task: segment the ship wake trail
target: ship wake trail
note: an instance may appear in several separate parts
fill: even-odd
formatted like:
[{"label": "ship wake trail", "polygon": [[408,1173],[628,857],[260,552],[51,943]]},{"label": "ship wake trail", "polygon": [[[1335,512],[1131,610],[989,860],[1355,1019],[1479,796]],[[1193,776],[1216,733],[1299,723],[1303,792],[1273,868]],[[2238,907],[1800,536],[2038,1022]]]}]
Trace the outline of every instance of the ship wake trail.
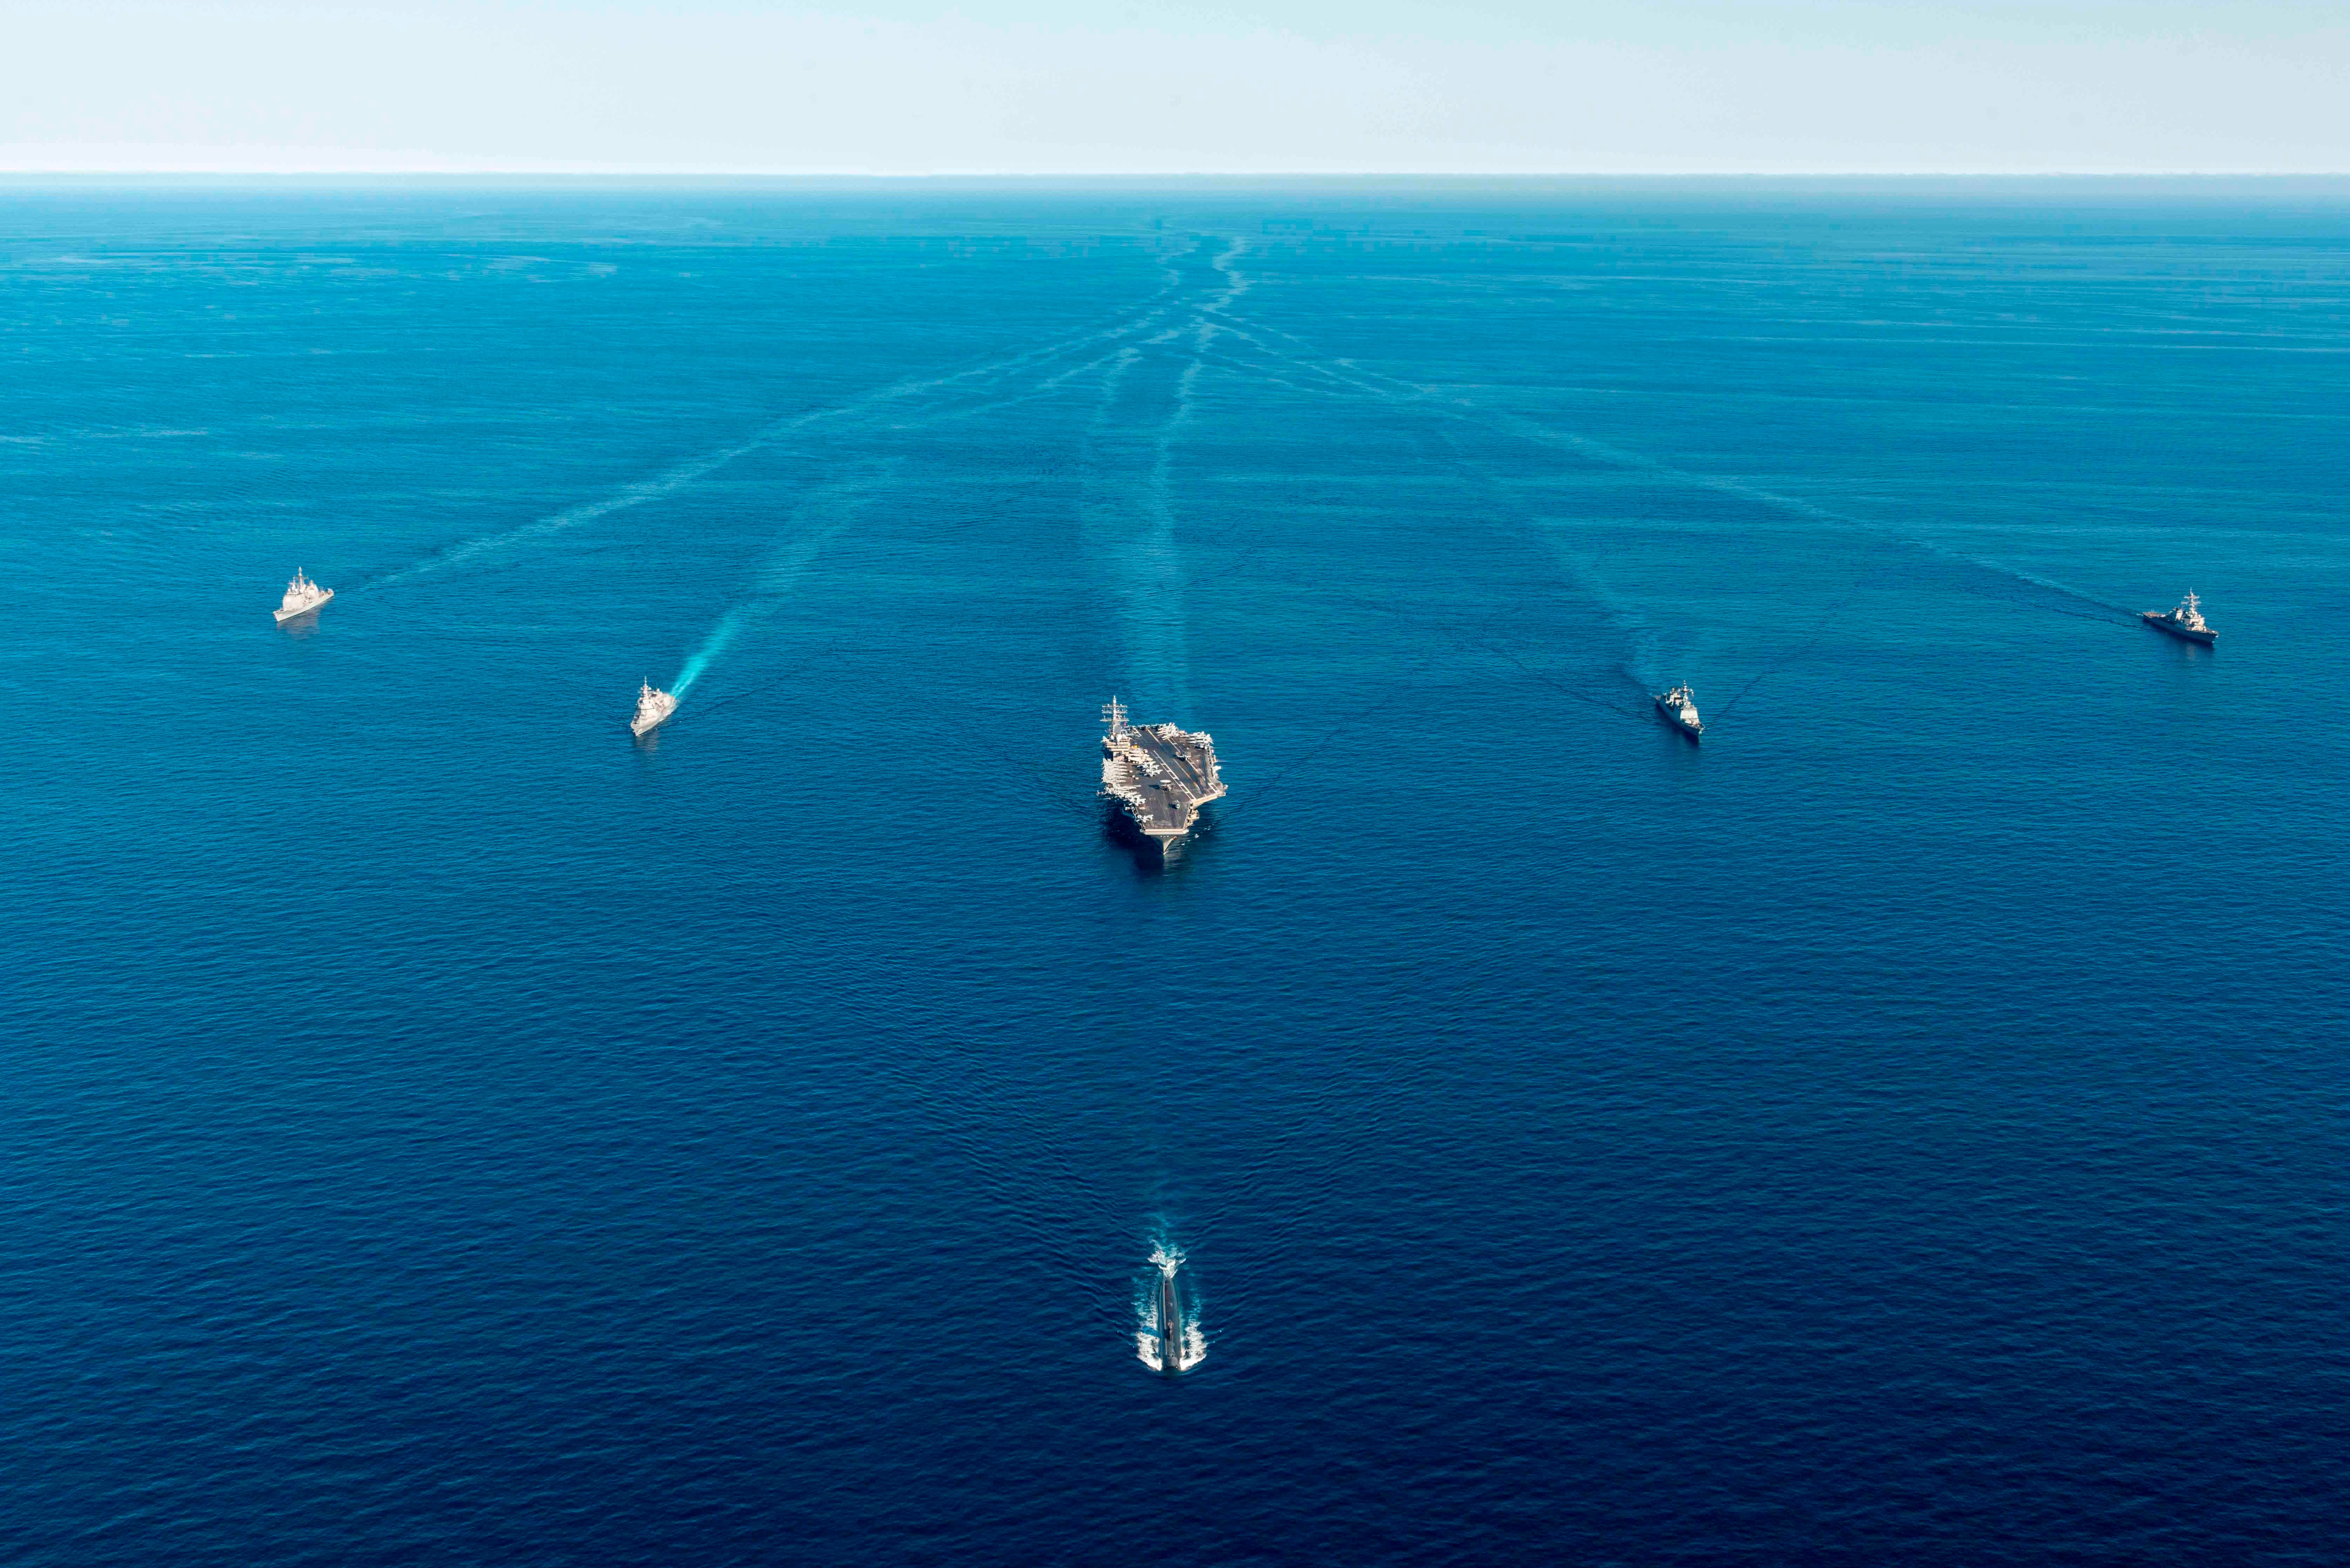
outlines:
[{"label": "ship wake trail", "polygon": [[[1180,288],[1180,278],[1170,267],[1170,282],[1156,294],[1087,331],[962,369],[899,381],[838,405],[781,417],[736,442],[691,458],[596,501],[584,503],[520,525],[451,545],[417,562],[356,584],[354,592],[393,587],[508,548],[527,545],[677,493],[749,454],[824,424],[913,426],[933,419],[965,417],[1052,393],[1068,381],[1099,367],[1134,340],[1159,330],[1183,306],[1169,296]],[[1040,384],[1007,395],[1003,389],[1042,371]]]},{"label": "ship wake trail", "polygon": [[1847,591],[1827,606],[1807,638],[1802,644],[1773,660],[1749,679],[1716,713],[1715,722],[1730,718],[1748,696],[1772,676],[1808,657],[1861,589],[1861,578],[1856,576]]},{"label": "ship wake trail", "polygon": [[[1241,364],[1253,350],[1260,363],[1279,366],[1326,394],[1424,410],[1436,417],[1462,421],[1673,484],[1706,490],[1819,524],[1883,537],[2007,585],[2022,585],[2055,601],[2038,607],[2090,619],[2134,626],[2136,611],[2098,596],[1947,545],[1940,540],[1898,525],[1852,515],[1741,478],[1690,471],[1621,446],[1548,426],[1530,418],[1485,406],[1446,387],[1409,382],[1346,359],[1314,358],[1309,341],[1223,312],[1223,332],[1246,349],[1223,354],[1227,363]],[[1284,338],[1295,349],[1270,340]]]},{"label": "ship wake trail", "polygon": [[686,659],[670,691],[681,701],[744,632],[787,603],[806,569],[854,520],[865,498],[873,490],[886,486],[900,464],[900,459],[873,465],[858,477],[831,483],[808,495],[794,511],[791,528],[763,566],[750,595],[725,611]]},{"label": "ship wake trail", "polygon": [[1998,561],[1958,553],[1929,541],[1926,547],[1964,565],[2002,575],[2088,609],[2108,613],[2102,615],[2082,614],[2080,608],[2064,613],[2074,613],[2082,618],[2131,627],[2137,625],[2137,613],[2123,606]]},{"label": "ship wake trail", "polygon": [[[1081,514],[1085,541],[1108,580],[1109,597],[1116,607],[1126,668],[1117,684],[1134,693],[1142,710],[1188,720],[1188,649],[1183,618],[1180,563],[1175,553],[1167,469],[1170,449],[1164,431],[1173,416],[1145,412],[1168,399],[1166,359],[1155,344],[1128,350],[1104,378],[1099,405],[1080,448]],[[1137,425],[1157,424],[1161,439],[1146,446],[1137,439]]]},{"label": "ship wake trail", "polygon": [[1214,337],[1225,330],[1221,315],[1246,286],[1228,265],[1243,248],[1237,239],[1209,262],[1222,286],[1183,307],[1158,332],[1124,347],[1104,378],[1099,405],[1083,442],[1081,508],[1088,546],[1106,568],[1121,620],[1127,669],[1116,684],[1134,693],[1140,710],[1188,721],[1191,715],[1186,578],[1175,501],[1175,461],[1183,435],[1194,418],[1200,384]]},{"label": "ship wake trail", "polygon": [[766,443],[764,437],[712,452],[675,466],[654,478],[634,483],[606,498],[575,506],[518,527],[453,545],[409,566],[358,585],[362,589],[387,587],[459,565],[486,553],[546,537],[602,517],[673,493]]}]

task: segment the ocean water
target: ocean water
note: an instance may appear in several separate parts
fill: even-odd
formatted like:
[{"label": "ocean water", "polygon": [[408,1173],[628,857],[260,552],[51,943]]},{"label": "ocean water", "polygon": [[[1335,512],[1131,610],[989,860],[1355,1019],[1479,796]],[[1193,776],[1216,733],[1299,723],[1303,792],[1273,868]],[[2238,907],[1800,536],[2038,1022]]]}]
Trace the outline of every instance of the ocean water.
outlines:
[{"label": "ocean water", "polygon": [[[0,678],[13,719],[0,862],[5,1139],[0,1142],[0,1553],[18,1563],[2320,1563],[2350,1514],[2350,1009],[2344,906],[2350,594],[2350,184],[1925,183],[37,186],[0,193]],[[1138,864],[1095,802],[1097,707],[1108,698],[1214,734],[1232,793],[1171,866]],[[1199,1361],[1170,1379],[1137,1357],[1157,1251],[1181,1251]],[[2222,635],[2207,651],[2136,624],[2193,588]],[[640,678],[683,691],[676,720],[641,744],[624,728]],[[1660,724],[1647,694],[1687,680],[1709,723],[1701,747]],[[312,625],[270,620],[296,566],[338,593]]]}]

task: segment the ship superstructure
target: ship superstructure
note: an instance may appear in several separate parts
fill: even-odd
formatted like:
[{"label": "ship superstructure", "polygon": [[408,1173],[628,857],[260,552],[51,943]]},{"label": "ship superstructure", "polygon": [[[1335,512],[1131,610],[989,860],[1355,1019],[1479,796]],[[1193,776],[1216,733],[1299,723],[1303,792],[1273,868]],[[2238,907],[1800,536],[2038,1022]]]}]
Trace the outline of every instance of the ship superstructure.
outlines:
[{"label": "ship superstructure", "polygon": [[2148,625],[2182,639],[2210,647],[2216,643],[2216,631],[2210,627],[2201,615],[2199,597],[2190,590],[2179,606],[2168,612],[2141,611],[2141,618]]},{"label": "ship superstructure", "polygon": [[275,613],[276,620],[281,624],[294,618],[315,611],[334,597],[334,592],[310,581],[300,568],[296,572],[286,588],[280,606]]},{"label": "ship superstructure", "polygon": [[1131,725],[1124,703],[1115,697],[1101,709],[1106,730],[1102,742],[1101,791],[1162,854],[1186,836],[1198,823],[1200,807],[1225,794],[1211,739],[1207,733],[1186,732],[1171,724]]},{"label": "ship superstructure", "polygon": [[674,713],[678,700],[671,693],[650,687],[649,681],[640,682],[639,701],[630,724],[632,734],[640,738],[663,723]]},{"label": "ship superstructure", "polygon": [[1685,682],[1664,693],[1656,695],[1653,700],[1659,712],[1693,741],[1702,736],[1703,729],[1690,687]]}]

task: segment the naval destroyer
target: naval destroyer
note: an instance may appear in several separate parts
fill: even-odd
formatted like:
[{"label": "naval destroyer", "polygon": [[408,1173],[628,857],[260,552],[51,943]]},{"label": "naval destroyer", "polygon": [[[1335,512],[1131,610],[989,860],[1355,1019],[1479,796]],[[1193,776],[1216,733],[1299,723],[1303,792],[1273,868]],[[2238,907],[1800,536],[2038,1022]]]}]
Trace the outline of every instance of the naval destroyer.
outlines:
[{"label": "naval destroyer", "polygon": [[1654,701],[1659,711],[1693,742],[1702,735],[1703,728],[1690,687],[1683,682],[1666,693],[1655,695]]},{"label": "naval destroyer", "polygon": [[334,591],[325,588],[308,579],[299,568],[287,587],[279,607],[275,613],[276,620],[281,624],[296,617],[317,610],[334,597]]},{"label": "naval destroyer", "polygon": [[630,724],[632,734],[640,738],[665,722],[673,713],[678,701],[671,693],[650,688],[649,681],[640,682],[639,701]]},{"label": "naval destroyer", "polygon": [[1101,710],[1107,731],[1102,741],[1101,793],[1163,855],[1184,838],[1198,823],[1200,807],[1225,794],[1211,739],[1207,733],[1186,732],[1171,724],[1132,726],[1124,704],[1116,697]]},{"label": "naval destroyer", "polygon": [[2206,646],[2215,646],[2217,633],[2205,621],[2200,612],[2199,597],[2190,590],[2179,606],[2168,612],[2141,611],[2141,618],[2146,624],[2180,639]]}]

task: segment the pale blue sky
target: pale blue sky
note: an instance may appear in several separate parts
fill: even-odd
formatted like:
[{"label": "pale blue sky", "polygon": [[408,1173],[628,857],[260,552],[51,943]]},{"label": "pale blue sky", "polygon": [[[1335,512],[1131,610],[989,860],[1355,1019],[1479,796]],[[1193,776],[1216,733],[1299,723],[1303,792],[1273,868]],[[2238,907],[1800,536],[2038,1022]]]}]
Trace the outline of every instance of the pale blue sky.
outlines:
[{"label": "pale blue sky", "polygon": [[887,0],[816,6],[697,0],[416,0],[403,4],[0,0],[0,170],[348,170],[846,172],[1513,171],[2350,171],[2350,4],[1891,4],[1664,0],[1602,6],[1574,0],[1010,0],[987,5]]}]

